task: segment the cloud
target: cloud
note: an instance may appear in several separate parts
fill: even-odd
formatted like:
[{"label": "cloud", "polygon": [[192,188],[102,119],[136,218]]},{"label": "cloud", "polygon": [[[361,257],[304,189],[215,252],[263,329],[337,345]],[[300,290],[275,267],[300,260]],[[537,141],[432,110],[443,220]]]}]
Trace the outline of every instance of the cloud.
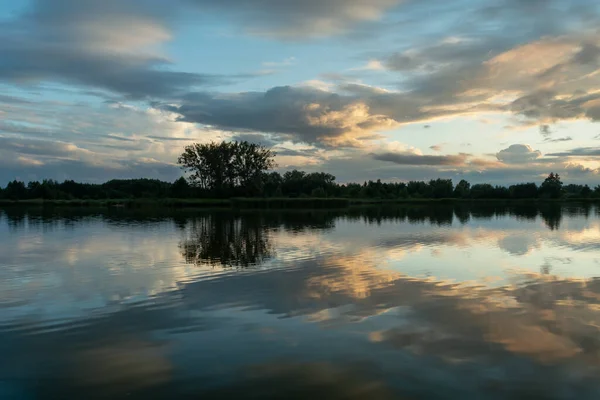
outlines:
[{"label": "cloud", "polygon": [[433,103],[428,97],[416,92],[397,92],[363,84],[343,83],[339,86],[327,85],[310,85],[274,87],[263,92],[220,93],[192,92],[182,98],[178,106],[156,103],[156,107],[181,115],[181,121],[199,123],[223,130],[259,132],[278,135],[281,139],[325,146],[361,147],[367,141],[381,138],[380,132],[393,129],[405,124],[427,121],[445,117],[449,118],[483,112],[499,112],[500,107],[492,104],[463,103],[450,106]]},{"label": "cloud", "polygon": [[5,112],[6,121],[0,122],[0,186],[17,177],[24,179],[81,179],[87,181],[103,181],[116,177],[148,177],[172,180],[181,175],[181,171],[174,163],[186,143],[211,141],[229,137],[227,133],[198,127],[193,124],[176,121],[173,114],[135,103],[115,108],[105,104],[81,103],[77,102],[52,105],[43,102],[35,102],[8,106],[0,103],[0,113]]},{"label": "cloud", "polygon": [[[343,174],[373,176],[376,172],[389,179],[400,178],[397,165],[402,165],[402,176],[467,175],[477,180],[490,179],[499,180],[503,170],[508,180],[533,175],[552,165],[567,169],[563,161],[543,159],[538,151],[517,152],[513,147],[499,151],[497,159],[506,164],[466,155],[425,155],[373,149],[373,143],[386,138],[384,133],[411,124],[430,128],[431,121],[479,117],[483,114],[504,114],[513,125],[539,127],[548,144],[578,139],[574,136],[550,139],[549,126],[560,120],[600,120],[600,42],[594,30],[599,22],[597,5],[591,0],[572,2],[555,0],[452,3],[435,0],[424,2],[392,0],[335,0],[298,2],[283,0],[178,0],[168,3],[158,0],[108,0],[100,3],[90,0],[33,0],[23,13],[0,22],[0,81],[15,87],[31,89],[32,85],[46,96],[100,96],[112,97],[111,110],[99,112],[87,103],[51,104],[31,95],[0,94],[0,131],[3,136],[56,141],[60,146],[53,148],[30,143],[22,148],[15,165],[47,163],[52,154],[25,154],[64,151],[63,144],[73,144],[80,150],[60,157],[106,157],[116,161],[150,159],[169,164],[186,141],[246,138],[282,149],[286,165],[302,162],[326,166],[327,157],[343,157],[337,165]],[[362,70],[342,77],[323,74],[295,86],[274,86],[273,81],[261,82],[256,91],[248,91],[247,86],[234,92],[216,88],[257,74],[227,75],[180,71],[165,52],[182,24],[213,16],[219,17],[219,31],[237,26],[248,33],[274,39],[305,39],[342,34],[357,37],[378,34],[387,35],[381,47],[373,46],[361,58]],[[260,58],[266,67],[289,67],[295,60],[289,54],[307,57],[304,51]],[[319,148],[319,156],[288,147],[301,142]],[[574,157],[597,157],[592,150],[556,152]],[[371,169],[358,171],[348,160],[363,157]],[[546,165],[528,172],[517,164],[532,162]],[[338,58],[335,39],[321,42]],[[444,134],[444,130],[429,130],[422,133]],[[432,12],[445,16],[432,22]],[[441,143],[429,148],[440,153]],[[49,84],[59,86],[44,90],[39,88]],[[357,53],[364,47],[350,46]]]},{"label": "cloud", "polygon": [[583,148],[578,148],[572,149],[568,151],[558,152],[547,154],[548,156],[559,157],[600,157],[600,148],[587,147]]},{"label": "cloud", "polygon": [[111,179],[133,179],[143,177],[150,177],[167,181],[173,181],[181,176],[181,171],[179,167],[172,164],[148,160],[148,162],[134,161],[105,160],[94,163],[84,160],[64,158],[51,159],[46,161],[41,161],[35,158],[19,157],[9,157],[0,151],[0,157],[4,158],[0,162],[0,185],[4,186],[7,182],[15,179],[25,181],[49,179],[62,180],[72,179],[81,182],[101,183]]},{"label": "cloud", "polygon": [[556,138],[555,139],[547,138],[543,141],[552,143],[563,142],[571,141],[574,139],[570,136],[566,136],[568,137]]},{"label": "cloud", "polygon": [[550,126],[545,124],[544,125],[540,125],[539,130],[540,130],[540,134],[546,138],[547,140],[551,133]]},{"label": "cloud", "polygon": [[283,0],[188,0],[188,2],[194,4],[203,12],[212,12],[242,25],[245,31],[251,34],[276,38],[295,39],[310,37],[320,37],[344,33],[351,27],[359,23],[378,20],[384,12],[399,4],[401,0],[309,0],[305,1]]},{"label": "cloud", "polygon": [[32,9],[13,20],[0,24],[0,53],[4,54],[0,60],[0,80],[18,84],[35,84],[47,81],[94,87],[135,98],[171,96],[194,87],[201,87],[227,83],[228,77],[206,74],[174,71],[169,68],[172,62],[157,49],[172,37],[169,27],[173,13],[167,5],[158,1],[131,0],[126,2],[110,0],[99,3],[88,0],[59,0],[55,1],[37,0],[32,3]]},{"label": "cloud", "polygon": [[497,159],[502,162],[509,164],[520,164],[532,162],[536,160],[541,156],[541,152],[537,150],[533,150],[530,145],[522,144],[513,144],[507,148],[500,151],[496,154]]},{"label": "cloud", "polygon": [[388,153],[374,154],[370,155],[376,160],[389,162],[401,165],[416,165],[439,166],[452,166],[463,165],[467,159],[466,155],[423,155],[411,153],[398,153],[386,152]]},{"label": "cloud", "polygon": [[231,140],[242,141],[246,141],[252,143],[260,144],[265,146],[270,147],[274,146],[277,142],[270,138],[266,135],[251,133],[240,133],[233,136]]},{"label": "cloud", "polygon": [[[541,158],[531,163],[517,164],[507,164],[497,161],[460,154],[448,159],[440,155],[441,159],[419,158],[419,154],[408,150],[393,152],[382,161],[373,156],[386,153],[384,149],[372,150],[372,154],[365,154],[362,149],[346,150],[343,155],[332,157],[320,157],[311,164],[290,162],[284,169],[299,169],[311,172],[327,171],[337,177],[337,181],[342,183],[353,182],[361,182],[380,179],[385,182],[392,182],[418,180],[427,181],[433,178],[452,179],[455,183],[463,179],[472,183],[488,183],[500,185],[508,185],[525,182],[536,182],[541,183],[548,174],[552,171],[560,173],[564,180],[569,183],[578,183],[584,184],[597,179],[599,170],[587,169],[564,160],[553,158]],[[392,160],[397,160],[406,164],[395,164]],[[416,164],[408,164],[416,159]],[[400,157],[395,157],[396,153],[400,153]]]},{"label": "cloud", "polygon": [[357,147],[366,140],[378,138],[377,131],[393,128],[397,124],[390,117],[372,112],[369,105],[352,96],[345,96],[308,86],[302,87],[285,86],[272,88],[265,92],[249,92],[233,94],[190,93],[185,97],[182,105],[178,106],[161,105],[162,109],[181,115],[180,121],[199,123],[224,130],[230,130],[238,132],[248,132],[252,131],[273,134],[281,139],[320,145],[328,147],[333,146]]},{"label": "cloud", "polygon": [[[434,119],[443,116],[459,116],[469,112],[496,112],[511,113],[518,117],[514,124],[545,125],[563,119],[600,119],[600,102],[597,95],[600,84],[596,71],[599,66],[600,45],[594,32],[594,26],[600,21],[598,8],[591,2],[586,0],[576,5],[558,0],[531,2],[505,0],[493,5],[489,2],[471,3],[467,7],[449,6],[444,10],[445,15],[455,15],[460,25],[442,21],[438,30],[428,25],[433,31],[422,44],[416,41],[404,45],[401,50],[388,54],[372,52],[367,55],[370,59],[376,56],[389,71],[398,73],[398,87],[411,98],[416,107],[422,111],[424,118]],[[402,8],[416,16],[419,12],[417,4],[407,4]],[[428,2],[427,11],[441,7],[442,2]]]},{"label": "cloud", "polygon": [[69,143],[54,141],[31,139],[24,139],[0,137],[0,148],[2,152],[25,155],[32,155],[48,157],[65,158],[69,158],[82,153],[87,153],[87,151],[78,147],[74,143]]},{"label": "cloud", "polygon": [[152,135],[148,135],[147,138],[153,139],[159,141],[191,141],[195,140],[193,138],[185,137],[174,137],[164,136]]},{"label": "cloud", "polygon": [[293,65],[297,62],[296,61],[295,57],[290,57],[278,62],[263,62],[262,65],[266,67],[288,67]]},{"label": "cloud", "polygon": [[360,67],[356,68],[352,68],[351,71],[382,71],[386,69],[386,68],[381,61],[373,59],[374,60],[369,60],[366,64]]}]

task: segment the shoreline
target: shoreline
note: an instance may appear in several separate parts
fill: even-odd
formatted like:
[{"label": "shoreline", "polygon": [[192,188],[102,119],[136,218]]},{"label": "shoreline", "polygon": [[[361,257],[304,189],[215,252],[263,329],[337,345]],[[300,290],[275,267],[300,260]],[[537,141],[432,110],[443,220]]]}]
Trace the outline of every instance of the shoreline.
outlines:
[{"label": "shoreline", "polygon": [[412,198],[402,199],[359,199],[337,198],[242,198],[220,199],[188,199],[166,198],[156,199],[140,198],[138,199],[93,199],[49,200],[39,199],[17,200],[0,199],[0,206],[21,207],[39,206],[44,207],[96,207],[119,208],[142,208],[149,207],[172,208],[229,208],[238,209],[242,208],[267,209],[274,208],[278,209],[293,208],[346,208],[354,206],[401,205],[431,205],[476,204],[491,203],[499,205],[513,205],[517,204],[533,205],[537,204],[600,203],[600,198],[578,198],[544,199],[537,198],[525,199],[461,199],[457,198],[425,199]]}]

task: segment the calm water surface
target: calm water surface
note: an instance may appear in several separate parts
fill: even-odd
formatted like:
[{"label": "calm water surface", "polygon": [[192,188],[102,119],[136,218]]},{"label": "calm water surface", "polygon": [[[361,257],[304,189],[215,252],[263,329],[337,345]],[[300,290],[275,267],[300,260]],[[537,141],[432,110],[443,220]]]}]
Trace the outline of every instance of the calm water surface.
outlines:
[{"label": "calm water surface", "polygon": [[163,212],[0,209],[0,399],[89,398],[200,398],[539,399],[600,399],[600,210],[591,206],[549,206],[512,208],[435,206],[343,211],[245,212],[207,211]]}]

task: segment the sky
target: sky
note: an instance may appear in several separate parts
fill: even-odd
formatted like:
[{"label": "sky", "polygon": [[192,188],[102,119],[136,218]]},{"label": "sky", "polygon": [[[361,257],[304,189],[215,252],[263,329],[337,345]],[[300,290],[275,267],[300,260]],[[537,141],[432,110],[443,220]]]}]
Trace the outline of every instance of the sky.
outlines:
[{"label": "sky", "polygon": [[0,186],[11,180],[71,179],[99,183],[114,178],[155,178],[172,181],[183,174],[176,161],[186,144],[226,140],[247,140],[274,147],[279,172],[294,169],[332,172],[339,182],[430,180],[437,177],[500,184],[542,181],[549,172],[558,172],[566,183],[600,184],[600,55],[600,3],[594,0],[42,0],[0,1]]}]

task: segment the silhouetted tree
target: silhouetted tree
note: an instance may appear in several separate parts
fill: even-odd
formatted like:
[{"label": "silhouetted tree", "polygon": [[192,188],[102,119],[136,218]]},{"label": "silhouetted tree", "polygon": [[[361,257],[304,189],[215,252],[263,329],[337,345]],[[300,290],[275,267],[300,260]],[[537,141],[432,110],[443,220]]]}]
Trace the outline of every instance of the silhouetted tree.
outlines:
[{"label": "silhouetted tree", "polygon": [[190,186],[185,178],[181,177],[175,181],[171,186],[170,191],[170,196],[177,198],[185,198],[191,196],[191,190]]},{"label": "silhouetted tree", "polygon": [[520,184],[513,185],[509,187],[510,197],[512,198],[521,199],[532,198],[536,198],[538,194],[538,186],[534,183],[526,183]]},{"label": "silhouetted tree", "polygon": [[456,186],[454,190],[453,197],[460,198],[466,198],[470,196],[470,193],[471,187],[470,183],[463,179],[456,185]]},{"label": "silhouetted tree", "polygon": [[540,187],[539,192],[542,197],[551,198],[560,198],[563,194],[563,184],[560,178],[559,174],[554,174],[556,173],[551,172],[547,178],[544,181]]},{"label": "silhouetted tree", "polygon": [[288,196],[294,197],[298,197],[303,193],[302,190],[303,185],[306,174],[304,171],[292,170],[284,173],[282,185],[283,193]]},{"label": "silhouetted tree", "polygon": [[20,181],[15,180],[8,183],[4,191],[4,194],[6,198],[15,200],[19,199],[23,199],[27,198],[27,193],[28,195],[27,189],[24,183]]},{"label": "silhouetted tree", "polygon": [[584,185],[580,192],[581,197],[586,198],[590,197],[592,193],[592,191],[590,187],[586,184],[587,185]]},{"label": "silhouetted tree", "polygon": [[429,185],[431,188],[430,192],[434,198],[448,198],[452,197],[453,191],[453,185],[452,180],[448,179],[437,179],[433,180],[430,180]]},{"label": "silhouetted tree", "polygon": [[189,179],[193,185],[209,191],[215,196],[229,196],[233,194],[254,195],[260,194],[263,182],[262,177],[264,172],[275,166],[274,159],[275,153],[263,146],[244,141],[240,142],[224,142],[219,143],[193,144],[185,147],[184,151],[178,159],[178,163],[187,171],[191,173]]},{"label": "silhouetted tree", "polygon": [[282,187],[283,183],[283,179],[280,173],[276,172],[272,172],[268,173],[264,173],[262,178],[263,182],[262,186],[263,190],[263,194],[268,197],[279,197],[283,196],[283,192]]},{"label": "silhouetted tree", "polygon": [[492,185],[488,184],[476,184],[471,187],[470,194],[470,196],[475,199],[478,199],[493,198],[494,188]]}]

